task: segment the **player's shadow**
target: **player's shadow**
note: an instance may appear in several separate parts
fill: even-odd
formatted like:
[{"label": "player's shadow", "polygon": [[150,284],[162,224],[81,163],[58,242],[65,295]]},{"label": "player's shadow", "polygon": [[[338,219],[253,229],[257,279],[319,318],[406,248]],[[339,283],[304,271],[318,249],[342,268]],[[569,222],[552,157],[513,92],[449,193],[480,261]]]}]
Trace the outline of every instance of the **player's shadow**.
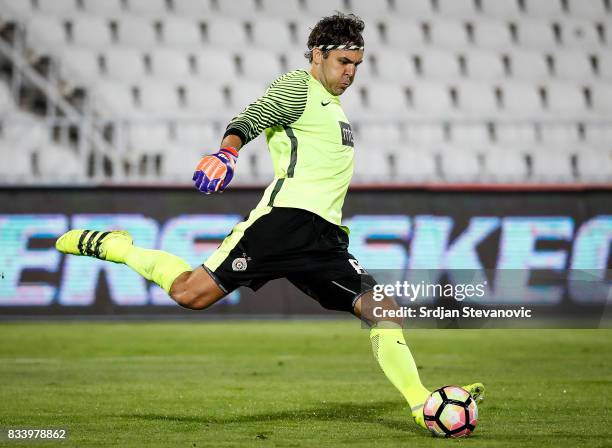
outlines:
[{"label": "player's shadow", "polygon": [[[326,403],[320,407],[294,410],[288,410],[265,413],[247,414],[222,418],[213,416],[179,415],[172,415],[151,413],[129,414],[123,416],[129,418],[153,421],[211,424],[221,424],[265,422],[284,420],[306,421],[310,420],[317,421],[334,421],[362,423],[376,423],[394,430],[413,432],[418,430],[406,408],[396,401],[386,402],[370,402],[361,404],[351,403]],[[406,418],[401,420],[381,417],[382,413],[399,410],[400,406]]]}]

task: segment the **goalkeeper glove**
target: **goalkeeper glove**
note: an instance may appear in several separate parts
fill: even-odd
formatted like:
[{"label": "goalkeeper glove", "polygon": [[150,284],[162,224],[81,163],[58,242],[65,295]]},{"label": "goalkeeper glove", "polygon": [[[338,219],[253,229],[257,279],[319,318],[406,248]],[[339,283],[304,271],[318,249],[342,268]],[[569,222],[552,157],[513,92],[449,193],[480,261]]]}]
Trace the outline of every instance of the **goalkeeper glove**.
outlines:
[{"label": "goalkeeper glove", "polygon": [[225,147],[220,149],[217,153],[208,155],[202,158],[197,166],[193,176],[193,181],[195,181],[195,187],[200,191],[207,194],[218,191],[223,191],[228,185],[232,179],[235,166],[238,156],[238,150],[232,147]]}]

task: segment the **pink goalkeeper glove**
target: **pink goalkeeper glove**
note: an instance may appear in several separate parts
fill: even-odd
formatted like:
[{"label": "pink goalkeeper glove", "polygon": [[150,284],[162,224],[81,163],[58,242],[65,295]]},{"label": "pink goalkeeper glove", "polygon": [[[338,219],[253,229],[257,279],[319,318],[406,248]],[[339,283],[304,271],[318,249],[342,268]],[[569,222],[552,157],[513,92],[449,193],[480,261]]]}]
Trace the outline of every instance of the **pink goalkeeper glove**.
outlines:
[{"label": "pink goalkeeper glove", "polygon": [[232,147],[225,147],[220,149],[217,153],[208,155],[202,158],[197,166],[193,176],[193,180],[197,189],[202,192],[208,194],[219,191],[224,191],[232,179],[236,162],[238,157],[238,150]]}]

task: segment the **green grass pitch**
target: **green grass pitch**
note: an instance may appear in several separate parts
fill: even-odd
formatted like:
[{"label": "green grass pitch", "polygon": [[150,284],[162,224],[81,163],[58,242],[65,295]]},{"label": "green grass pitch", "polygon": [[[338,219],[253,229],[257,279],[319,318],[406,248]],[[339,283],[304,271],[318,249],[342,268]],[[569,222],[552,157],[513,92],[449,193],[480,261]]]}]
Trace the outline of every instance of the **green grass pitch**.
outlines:
[{"label": "green grass pitch", "polygon": [[[413,424],[402,398],[386,379],[371,354],[368,333],[354,320],[332,321],[269,321],[126,323],[3,323],[0,328],[0,427],[49,428],[68,428],[70,438],[63,442],[38,442],[35,446],[205,447],[253,446],[260,447],[349,447],[448,446],[452,444],[474,447],[612,447],[612,330],[406,330],[406,337],[419,366],[424,382],[428,387],[482,381],[488,386],[487,400],[480,408],[480,424],[471,438],[453,441],[433,438]],[[0,443],[5,446],[26,445],[4,438]]]}]

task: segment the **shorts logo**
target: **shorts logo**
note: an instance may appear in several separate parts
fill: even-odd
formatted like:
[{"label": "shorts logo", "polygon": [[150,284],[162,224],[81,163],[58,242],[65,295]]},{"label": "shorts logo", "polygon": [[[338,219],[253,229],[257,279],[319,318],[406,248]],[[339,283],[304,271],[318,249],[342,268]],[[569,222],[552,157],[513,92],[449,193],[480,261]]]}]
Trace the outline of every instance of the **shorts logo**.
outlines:
[{"label": "shorts logo", "polygon": [[367,272],[359,263],[356,259],[348,259],[348,260],[351,265],[355,270],[358,274],[367,274]]},{"label": "shorts logo", "polygon": [[240,257],[235,259],[234,259],[232,263],[232,270],[235,271],[245,271],[247,268],[247,262],[246,258]]}]

